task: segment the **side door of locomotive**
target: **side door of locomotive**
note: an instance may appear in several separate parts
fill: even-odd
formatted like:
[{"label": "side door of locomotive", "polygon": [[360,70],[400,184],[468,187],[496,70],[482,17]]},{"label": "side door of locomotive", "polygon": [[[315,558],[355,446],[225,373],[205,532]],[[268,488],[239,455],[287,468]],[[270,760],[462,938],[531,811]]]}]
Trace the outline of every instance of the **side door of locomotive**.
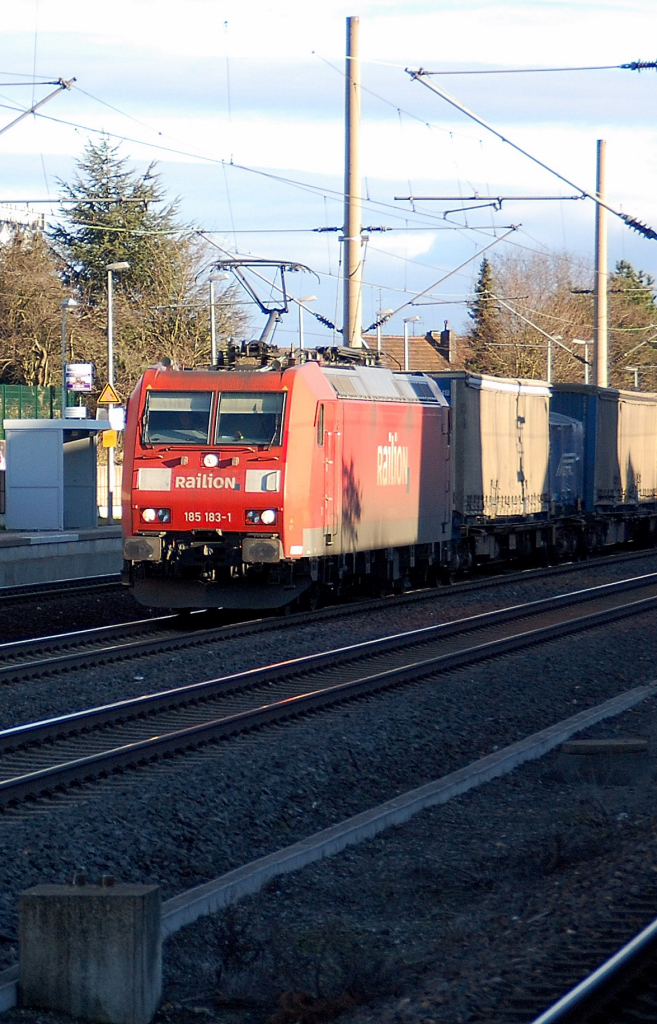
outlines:
[{"label": "side door of locomotive", "polygon": [[324,402],[324,510],[323,529],[326,547],[333,546],[338,542],[341,521],[342,483],[342,409],[340,401]]}]

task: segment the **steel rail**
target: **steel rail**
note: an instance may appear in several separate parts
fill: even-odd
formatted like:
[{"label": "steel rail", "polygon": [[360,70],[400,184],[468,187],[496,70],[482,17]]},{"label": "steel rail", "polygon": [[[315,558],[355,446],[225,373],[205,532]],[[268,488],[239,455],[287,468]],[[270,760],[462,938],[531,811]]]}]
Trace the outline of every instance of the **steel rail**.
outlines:
[{"label": "steel rail", "polygon": [[103,574],[98,576],[75,578],[63,580],[34,583],[8,587],[0,587],[0,602],[17,602],[39,598],[49,598],[67,594],[83,593],[121,588],[121,579],[120,574]]},{"label": "steel rail", "polygon": [[[460,650],[435,654],[379,671],[361,670],[355,677],[336,684],[312,686],[308,681],[308,668],[313,661],[324,662],[337,653],[337,663],[343,662],[349,647],[317,657],[305,658],[184,688],[183,705],[189,704],[192,690],[215,687],[224,688],[223,693],[270,684],[274,675],[287,684],[295,674],[300,691],[238,712],[211,717],[191,726],[156,730],[149,723],[146,738],[112,746],[81,757],[72,757],[0,781],[0,806],[51,793],[74,782],[80,783],[116,771],[180,753],[237,734],[401,685],[417,682],[459,667],[561,637],[651,609],[657,604],[657,592],[650,596],[586,614],[476,643]],[[38,731],[42,738],[52,739],[75,730],[89,730],[90,719],[80,713],[4,731],[0,738],[11,749],[27,746]],[[119,715],[124,719],[139,707],[142,714],[148,713],[148,698],[137,698],[118,704]],[[91,711],[98,725],[104,715],[117,715],[112,705]],[[377,654],[383,649],[376,641],[358,645],[361,658],[365,647],[376,647]],[[176,691],[153,695],[153,701],[171,700]]]},{"label": "steel rail", "polygon": [[[586,570],[592,568],[626,562],[657,554],[653,547],[620,553],[596,555],[587,560],[567,562],[554,566],[512,570],[492,566],[489,572],[484,565],[479,568],[478,574],[468,579],[436,587],[421,587],[402,594],[356,602],[359,607],[374,607],[391,603],[391,599],[403,602],[422,600],[434,598],[442,593],[459,592],[472,589],[481,589],[516,580],[523,581]],[[104,574],[96,577],[83,577],[6,587],[0,586],[0,603],[19,602],[36,598],[47,598],[72,593],[83,593],[115,589],[130,594],[129,590],[121,582],[120,574]]]},{"label": "steel rail", "polygon": [[[635,688],[530,735],[450,773],[327,827],[290,845],[235,868],[218,877],[198,884],[162,903],[161,937],[163,941],[184,927],[258,892],[273,879],[334,856],[346,848],[372,838],[391,827],[403,824],[423,810],[440,806],[547,753],[572,736],[606,719],[620,714],[654,694],[657,685],[654,681]],[[0,1013],[17,1005],[19,965],[15,964],[0,972]]]},{"label": "steel rail", "polygon": [[[105,645],[101,651],[91,652],[87,644],[110,638],[114,632],[118,640],[125,634],[131,635],[142,626],[149,633],[153,625],[181,622],[177,613],[105,626],[8,642],[0,643],[0,683],[42,675],[54,671],[74,669],[79,663],[88,666],[135,656],[140,652],[134,643]],[[231,639],[238,636],[291,628],[299,624],[349,615],[356,609],[359,613],[437,599],[441,593],[440,589],[428,587],[397,595],[328,607],[310,612],[301,612],[284,618],[254,617],[241,622],[217,625],[203,635],[197,630],[195,634],[201,644],[216,634],[217,639]],[[585,570],[596,562],[573,562],[547,568],[538,568],[471,579],[447,587],[445,593],[464,593],[496,587],[500,579],[507,583],[522,582]],[[622,563],[649,556],[651,552],[641,550],[600,558],[604,565]],[[29,657],[33,653],[48,648],[57,650],[64,648],[70,652],[67,656],[39,661]],[[59,590],[30,592],[33,585],[27,585],[16,594],[16,600],[58,594]],[[83,644],[83,649],[77,656],[69,649],[76,644]],[[16,661],[8,663],[16,656],[23,659],[21,668]],[[157,653],[150,644],[143,653]],[[189,637],[189,629],[180,631],[180,636]],[[191,613],[200,616],[204,609]],[[0,601],[3,595],[0,587]],[[162,650],[168,649],[163,643]]]},{"label": "steel rail", "polygon": [[[657,946],[657,919],[652,922],[587,977],[545,1011],[532,1021],[532,1024],[582,1024],[590,1014],[600,1011],[608,1001],[619,993],[643,968],[649,960],[653,960]],[[619,1016],[617,1007],[615,1017]]]},{"label": "steel rail", "polygon": [[[155,626],[174,626],[181,620],[177,615],[171,615],[85,630],[0,644],[0,684],[42,676],[56,672],[89,667],[129,658],[188,648],[248,635],[295,627],[300,624],[350,615],[355,610],[361,613],[371,609],[427,599],[436,600],[437,592],[434,588],[410,593],[394,598],[385,598],[355,605],[345,605],[299,614],[285,618],[259,618],[238,623],[197,629],[180,628],[140,639],[122,640],[123,635],[143,631],[150,634]],[[634,580],[645,579],[648,583],[652,574],[602,586],[615,587],[638,585]],[[495,584],[495,580],[473,581],[460,585],[468,590]],[[34,657],[35,653],[53,648],[60,652],[42,658]],[[565,600],[564,596],[544,600]],[[579,594],[596,588],[584,588]],[[201,616],[201,610],[191,614]]]},{"label": "steel rail", "polygon": [[164,902],[162,906],[162,935],[163,939],[203,916],[213,913],[258,891],[272,879],[333,856],[350,846],[372,838],[387,829],[407,822],[422,810],[439,806],[550,752],[574,735],[600,722],[621,714],[655,694],[657,682],[651,681],[645,685],[634,688],[484,756],[452,772],[392,798],[323,829],[294,843],[227,872],[219,877],[200,884]]},{"label": "steel rail", "polygon": [[398,651],[437,639],[445,640],[491,626],[500,626],[534,615],[574,606],[603,597],[657,584],[656,573],[555,596],[509,607],[355,643],[347,646],[235,673],[217,678],[123,700],[57,717],[0,730],[0,755],[23,746],[27,742],[40,742],[60,737],[65,734],[92,728],[202,701],[240,691],[257,683],[263,685],[284,677],[296,676],[394,650]]}]

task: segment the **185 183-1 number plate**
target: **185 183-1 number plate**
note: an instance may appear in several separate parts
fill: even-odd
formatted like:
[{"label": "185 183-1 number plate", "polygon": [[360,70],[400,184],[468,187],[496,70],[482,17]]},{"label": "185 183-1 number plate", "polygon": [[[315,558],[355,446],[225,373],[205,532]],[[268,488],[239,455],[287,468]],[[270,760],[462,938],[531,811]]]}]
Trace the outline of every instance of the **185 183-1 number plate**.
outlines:
[{"label": "185 183-1 number plate", "polygon": [[184,511],[184,518],[186,522],[202,523],[200,522],[218,524],[231,522],[231,512],[225,513],[211,511]]}]

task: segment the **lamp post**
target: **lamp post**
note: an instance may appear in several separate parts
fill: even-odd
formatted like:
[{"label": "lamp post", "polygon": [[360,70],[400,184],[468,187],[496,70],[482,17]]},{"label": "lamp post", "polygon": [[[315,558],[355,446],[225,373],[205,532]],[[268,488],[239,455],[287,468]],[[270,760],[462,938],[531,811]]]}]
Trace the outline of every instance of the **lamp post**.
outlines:
[{"label": "lamp post", "polygon": [[548,335],[547,340],[547,357],[546,378],[548,383],[552,383],[553,375],[553,345],[554,341],[562,341],[562,335]]},{"label": "lamp post", "polygon": [[[377,322],[377,354],[380,355],[382,350],[381,345],[381,324]],[[378,322],[382,317],[392,314],[394,311],[391,309],[381,309],[377,311],[376,317]]]},{"label": "lamp post", "polygon": [[[131,267],[127,261],[111,263],[107,265],[108,320],[107,325],[107,375],[109,384],[114,386],[114,348],[113,325],[113,273],[127,270]],[[113,506],[114,450],[114,446],[109,446],[107,450],[108,454],[107,477],[108,501],[108,524],[113,524],[114,519]],[[108,404],[108,418],[113,408],[113,404]]]},{"label": "lamp post", "polygon": [[61,415],[63,420],[66,414],[67,398],[66,375],[66,351],[67,345],[66,322],[66,312],[79,306],[79,303],[74,298],[70,297],[59,304],[62,311],[61,350],[62,374],[61,401]]},{"label": "lamp post", "polygon": [[209,279],[210,289],[210,320],[211,342],[211,362],[214,367],[217,362],[217,347],[216,328],[215,305],[215,283],[218,281],[227,280],[230,276],[226,273],[211,275]]},{"label": "lamp post", "polygon": [[304,348],[304,335],[303,312],[303,303],[316,301],[317,296],[313,295],[309,295],[297,299],[299,314],[299,347],[302,351]]},{"label": "lamp post", "polygon": [[573,344],[584,345],[584,382],[587,386],[590,382],[590,373],[589,350],[589,346],[593,344],[593,340],[583,340],[575,338],[571,340]]},{"label": "lamp post", "polygon": [[403,322],[404,324],[404,371],[410,371],[409,348],[409,344],[408,323],[417,322],[421,319],[417,314],[416,316],[405,318]]}]

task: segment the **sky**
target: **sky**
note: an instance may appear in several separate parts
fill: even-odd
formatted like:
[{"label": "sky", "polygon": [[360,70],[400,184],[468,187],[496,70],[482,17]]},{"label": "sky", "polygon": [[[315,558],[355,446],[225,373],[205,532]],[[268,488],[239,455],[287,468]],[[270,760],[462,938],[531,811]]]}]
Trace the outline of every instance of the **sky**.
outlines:
[{"label": "sky", "polygon": [[[389,230],[367,232],[362,315],[367,328],[381,309],[400,309],[384,330],[401,333],[404,317],[421,316],[410,328],[416,333],[441,329],[445,320],[462,331],[484,248],[493,244],[490,254],[570,253],[593,264],[594,204],[590,201],[508,201],[501,207],[448,213],[475,204],[457,201],[398,201],[399,196],[567,196],[595,189],[596,139],[607,139],[607,190],[610,204],[657,229],[657,128],[654,117],[657,71],[618,70],[619,65],[657,56],[645,51],[645,41],[657,39],[657,4],[652,0],[408,0],[289,2],[202,0],[116,0],[109,6],[81,0],[19,0],[4,6],[0,54],[0,127],[53,90],[30,82],[76,78],[75,84],[0,137],[0,203],[57,197],[59,179],[70,178],[87,142],[107,133],[140,172],[155,159],[168,194],[179,197],[181,219],[203,230],[214,244],[229,252],[299,262],[314,271],[290,274],[287,286],[296,297],[317,296],[306,304],[340,327],[342,294],[339,231],[317,231],[342,226],[345,20],[360,17],[363,105],[361,144],[365,225]],[[657,277],[657,245],[609,216],[609,269],[621,258]],[[502,134],[577,186],[575,190],[453,107],[405,72],[419,67],[443,73],[430,79]],[[340,337],[305,313],[305,336],[308,344],[339,344]],[[287,344],[299,328],[296,306],[278,329],[278,343]],[[52,223],[58,205],[33,204]],[[254,309],[251,331],[257,337],[263,319]],[[522,69],[594,68],[607,69],[518,72]],[[510,224],[517,229],[502,241]]]}]

